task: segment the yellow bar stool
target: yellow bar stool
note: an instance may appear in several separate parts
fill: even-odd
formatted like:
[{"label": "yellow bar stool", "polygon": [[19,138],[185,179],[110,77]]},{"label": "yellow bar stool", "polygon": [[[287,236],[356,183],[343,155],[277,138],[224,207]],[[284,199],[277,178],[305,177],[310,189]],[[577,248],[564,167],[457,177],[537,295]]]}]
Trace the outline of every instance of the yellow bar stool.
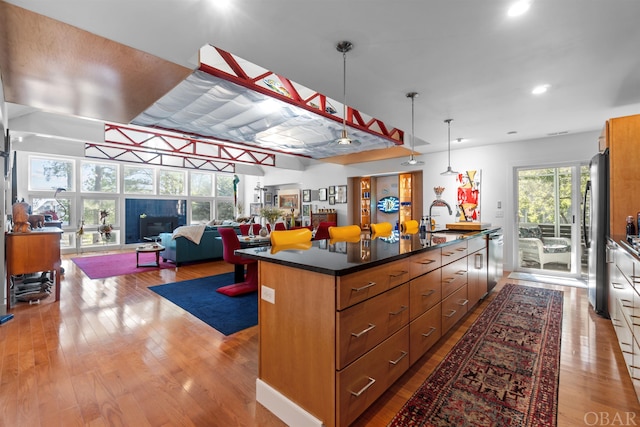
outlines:
[{"label": "yellow bar stool", "polygon": [[329,235],[331,240],[350,240],[359,239],[361,234],[361,228],[357,225],[349,225],[345,226],[341,226],[329,227]]},{"label": "yellow bar stool", "polygon": [[382,222],[378,223],[374,223],[370,224],[371,231],[372,237],[381,236],[387,236],[391,234],[392,232],[393,227],[391,223],[387,222]]},{"label": "yellow bar stool", "polygon": [[419,222],[416,220],[406,220],[408,221],[404,221],[401,225],[401,231],[404,233],[410,234],[414,234],[418,232],[419,230]]},{"label": "yellow bar stool", "polygon": [[310,242],[312,238],[312,232],[307,228],[300,228],[302,229],[284,230],[276,230],[272,231],[270,235],[271,245],[273,246],[290,245],[299,243]]}]

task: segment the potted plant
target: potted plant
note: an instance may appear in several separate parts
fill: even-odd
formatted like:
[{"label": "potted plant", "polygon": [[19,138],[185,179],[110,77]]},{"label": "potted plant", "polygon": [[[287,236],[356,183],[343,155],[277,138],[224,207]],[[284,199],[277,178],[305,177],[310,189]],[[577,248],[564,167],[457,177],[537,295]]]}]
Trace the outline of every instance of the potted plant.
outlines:
[{"label": "potted plant", "polygon": [[[260,214],[269,224],[273,225],[278,218],[283,214],[280,209],[272,207],[264,207],[260,209]],[[262,235],[264,229],[266,235],[267,229],[264,223],[262,228],[259,233]]]}]

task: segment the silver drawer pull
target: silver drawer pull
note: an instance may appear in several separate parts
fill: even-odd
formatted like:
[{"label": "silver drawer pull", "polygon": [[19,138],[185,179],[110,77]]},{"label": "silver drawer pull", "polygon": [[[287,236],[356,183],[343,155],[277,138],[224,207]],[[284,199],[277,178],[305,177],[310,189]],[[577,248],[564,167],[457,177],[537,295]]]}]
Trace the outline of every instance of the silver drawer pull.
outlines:
[{"label": "silver drawer pull", "polygon": [[612,285],[614,289],[624,289],[624,286],[623,286],[616,282],[612,282]]},{"label": "silver drawer pull", "polygon": [[376,327],[374,324],[369,324],[369,326],[360,332],[358,333],[351,333],[352,336],[358,338],[364,334],[370,331]]},{"label": "silver drawer pull", "polygon": [[436,331],[436,328],[435,327],[431,327],[429,331],[430,332],[424,333],[421,335],[426,338],[427,337],[429,337],[432,333]]},{"label": "silver drawer pull", "polygon": [[368,377],[368,382],[362,389],[357,392],[350,391],[350,392],[353,396],[358,397],[374,384],[376,381],[376,380],[370,377]]},{"label": "silver drawer pull", "polygon": [[444,282],[442,283],[449,284],[455,281],[457,279],[455,278],[450,278],[442,281]]},{"label": "silver drawer pull", "polygon": [[390,274],[390,277],[395,277],[393,278],[398,277],[404,275],[408,273],[408,271],[405,271],[403,270],[398,273],[394,274]]},{"label": "silver drawer pull", "polygon": [[447,315],[445,315],[445,317],[450,318],[458,311],[454,310],[451,310],[451,313]]},{"label": "silver drawer pull", "polygon": [[454,273],[457,275],[463,275],[467,273],[467,271],[465,270],[458,270],[458,271]]},{"label": "silver drawer pull", "polygon": [[468,304],[467,303],[470,301],[467,299],[464,300],[459,303],[460,306],[464,306]]},{"label": "silver drawer pull", "polygon": [[432,289],[427,293],[422,294],[422,297],[428,297],[434,294],[435,292],[436,291]]},{"label": "silver drawer pull", "polygon": [[457,248],[456,251],[460,252],[465,251],[468,249],[466,248]]},{"label": "silver drawer pull", "polygon": [[624,342],[620,341],[620,343],[619,341],[620,345],[625,345],[631,347],[631,344]]},{"label": "silver drawer pull", "polygon": [[442,255],[445,256],[449,256],[454,255],[454,252],[443,252]]},{"label": "silver drawer pull", "polygon": [[433,263],[437,261],[433,259],[428,259],[426,260],[420,261],[419,264],[427,265]]},{"label": "silver drawer pull", "polygon": [[405,351],[400,352],[402,353],[398,359],[394,360],[390,360],[389,363],[393,365],[397,365],[408,353]]},{"label": "silver drawer pull", "polygon": [[621,351],[625,354],[633,355],[633,352],[631,351],[627,351],[623,350]]},{"label": "silver drawer pull", "polygon": [[362,287],[358,288],[352,288],[352,291],[359,292],[361,291],[369,288],[376,285],[376,282],[369,282],[368,284]]},{"label": "silver drawer pull", "polygon": [[399,314],[406,310],[409,307],[402,305],[399,310],[398,310],[394,312],[389,312],[389,315],[394,316]]}]

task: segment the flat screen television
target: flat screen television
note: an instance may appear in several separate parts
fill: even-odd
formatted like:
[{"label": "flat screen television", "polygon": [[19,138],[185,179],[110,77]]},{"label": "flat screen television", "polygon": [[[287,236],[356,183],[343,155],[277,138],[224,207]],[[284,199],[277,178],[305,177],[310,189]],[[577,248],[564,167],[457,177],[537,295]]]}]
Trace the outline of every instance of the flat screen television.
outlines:
[{"label": "flat screen television", "polygon": [[140,241],[156,237],[161,233],[172,233],[178,226],[178,216],[148,216],[140,219]]}]

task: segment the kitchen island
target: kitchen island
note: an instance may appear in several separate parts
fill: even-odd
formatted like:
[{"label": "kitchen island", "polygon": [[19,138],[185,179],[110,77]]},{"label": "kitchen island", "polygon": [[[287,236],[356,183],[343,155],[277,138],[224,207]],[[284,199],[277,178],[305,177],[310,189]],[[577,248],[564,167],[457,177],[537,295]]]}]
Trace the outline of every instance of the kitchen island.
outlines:
[{"label": "kitchen island", "polygon": [[372,239],[365,237],[356,242],[314,241],[308,249],[276,250],[269,247],[238,250],[238,254],[259,260],[259,318],[260,340],[257,400],[289,425],[348,426],[423,355],[487,293],[486,236],[494,229],[477,232],[432,232],[425,235],[411,234]]}]

